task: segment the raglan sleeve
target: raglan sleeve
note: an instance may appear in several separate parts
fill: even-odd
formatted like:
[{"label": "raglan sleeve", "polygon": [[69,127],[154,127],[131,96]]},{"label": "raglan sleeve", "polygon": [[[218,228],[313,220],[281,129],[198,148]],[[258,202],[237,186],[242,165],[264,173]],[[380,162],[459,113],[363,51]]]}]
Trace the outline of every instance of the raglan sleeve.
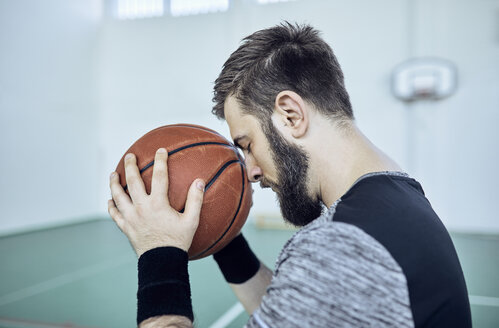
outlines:
[{"label": "raglan sleeve", "polygon": [[[330,225],[309,229],[297,235],[286,245],[277,261],[274,275],[260,306],[251,316],[245,327],[250,328],[293,327],[352,327],[371,326],[373,322],[385,327],[387,322],[391,322],[398,327],[412,327],[412,319],[409,307],[407,294],[402,296],[403,302],[399,299],[400,295],[391,289],[406,288],[405,278],[394,268],[387,269],[387,261],[393,266],[388,254],[378,247],[373,250],[371,245],[358,237],[359,231],[350,231],[339,225]],[[353,238],[351,233],[357,233]]]}]

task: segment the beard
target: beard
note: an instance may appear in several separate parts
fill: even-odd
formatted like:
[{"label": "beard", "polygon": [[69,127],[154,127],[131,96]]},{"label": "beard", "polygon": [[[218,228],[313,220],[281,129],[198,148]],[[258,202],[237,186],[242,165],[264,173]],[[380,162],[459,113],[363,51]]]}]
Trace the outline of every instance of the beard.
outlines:
[{"label": "beard", "polygon": [[284,139],[273,125],[272,120],[268,120],[263,125],[263,131],[266,136],[270,146],[273,159],[277,172],[277,183],[273,183],[262,178],[262,186],[271,186],[276,193],[284,220],[295,226],[300,227],[304,226],[320,216],[323,208],[322,203],[317,196],[313,197],[309,195],[306,183],[309,164],[308,156],[304,150],[297,146],[290,143]]}]

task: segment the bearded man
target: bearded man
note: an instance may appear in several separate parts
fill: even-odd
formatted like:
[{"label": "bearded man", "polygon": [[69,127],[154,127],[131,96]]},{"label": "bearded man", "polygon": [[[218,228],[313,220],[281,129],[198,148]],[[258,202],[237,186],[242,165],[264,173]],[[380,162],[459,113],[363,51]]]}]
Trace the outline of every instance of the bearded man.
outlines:
[{"label": "bearded man", "polygon": [[[224,276],[251,317],[246,327],[471,327],[470,307],[463,273],[450,236],[426,198],[420,184],[403,172],[399,166],[365,137],[356,125],[340,66],[332,50],[311,26],[285,23],[248,36],[226,62],[215,84],[213,114],[227,121],[234,144],[243,150],[249,180],[271,188],[277,194],[284,220],[302,228],[284,245],[273,272],[258,260],[241,234],[214,256]],[[113,199],[109,201],[109,213],[131,242],[139,257],[138,324],[142,327],[192,327],[193,316],[187,267],[187,253],[197,226],[203,197],[204,182],[196,179],[190,188],[184,213],[178,213],[168,205],[166,193],[153,197],[145,197],[134,155],[130,153],[125,162],[127,183],[134,203],[120,187],[116,173],[112,174],[110,183]],[[161,148],[156,155],[152,185],[167,184],[167,152]]]}]

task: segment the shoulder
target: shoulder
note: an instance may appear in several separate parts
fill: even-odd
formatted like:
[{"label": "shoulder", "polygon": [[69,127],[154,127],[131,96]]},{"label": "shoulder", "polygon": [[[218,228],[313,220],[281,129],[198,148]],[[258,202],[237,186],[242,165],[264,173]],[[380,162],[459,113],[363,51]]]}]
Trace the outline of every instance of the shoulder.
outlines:
[{"label": "shoulder", "polygon": [[[276,264],[276,276],[280,274],[296,276],[299,272],[303,275],[313,275],[317,272],[326,272],[325,283],[329,284],[331,280],[338,280],[347,275],[353,274],[358,275],[360,271],[365,276],[371,273],[389,268],[391,279],[395,279],[405,284],[405,278],[399,265],[381,243],[358,227],[347,223],[333,221],[331,215],[326,214],[305,227],[295,234],[282,251]],[[349,267],[354,268],[355,273],[349,271]]]},{"label": "shoulder", "polygon": [[[399,327],[411,326],[411,315],[405,277],[397,264],[386,250],[371,237],[355,226],[330,220],[326,215],[298,231],[284,248],[279,258],[274,276],[260,307],[256,313],[256,318],[272,326],[276,323],[286,322],[291,328],[295,322],[303,324],[303,320],[311,320],[305,326],[330,326],[331,322],[336,322],[339,327],[349,325],[354,321],[356,326],[361,326],[366,322],[390,322]],[[390,318],[379,317],[379,313],[391,313]]]}]

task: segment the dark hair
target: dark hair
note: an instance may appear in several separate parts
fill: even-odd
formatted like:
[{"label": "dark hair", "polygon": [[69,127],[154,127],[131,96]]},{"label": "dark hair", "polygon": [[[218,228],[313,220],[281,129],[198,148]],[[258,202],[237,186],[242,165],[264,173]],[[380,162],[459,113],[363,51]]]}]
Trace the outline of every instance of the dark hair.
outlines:
[{"label": "dark hair", "polygon": [[215,81],[212,113],[219,118],[224,119],[224,103],[227,97],[232,95],[236,97],[245,112],[256,116],[261,119],[268,119],[273,113],[275,99],[279,92],[286,90],[294,91],[311,104],[320,112],[335,119],[353,119],[353,114],[348,94],[345,88],[343,74],[339,64],[330,46],[319,36],[319,32],[309,25],[292,24],[284,21],[281,25],[258,31],[245,38],[239,48],[226,61],[219,76]]}]

